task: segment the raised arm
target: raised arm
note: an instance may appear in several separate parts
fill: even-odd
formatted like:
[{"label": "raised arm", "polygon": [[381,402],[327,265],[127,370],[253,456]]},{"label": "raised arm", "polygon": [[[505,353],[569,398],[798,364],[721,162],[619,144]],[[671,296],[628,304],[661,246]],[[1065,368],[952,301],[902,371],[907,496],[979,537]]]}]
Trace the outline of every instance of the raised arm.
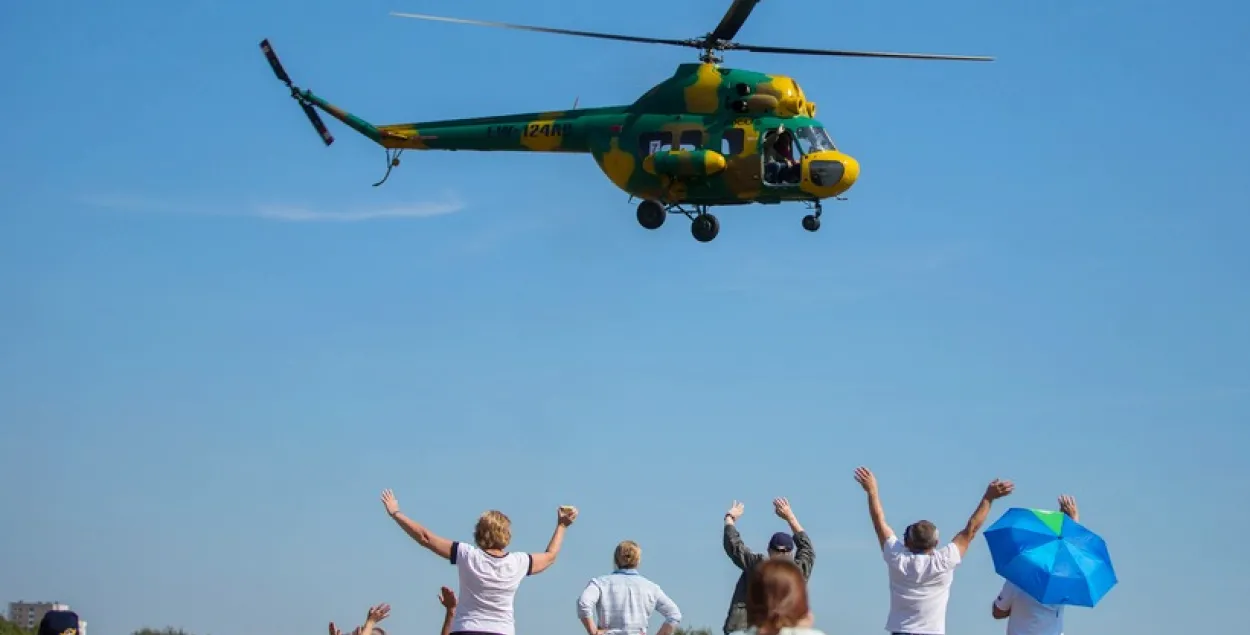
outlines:
[{"label": "raised arm", "polygon": [[405,532],[422,546],[430,550],[444,559],[450,559],[453,542],[436,535],[420,524],[404,515],[400,510],[398,502],[391,489],[383,490],[381,498],[388,514]]},{"label": "raised arm", "polygon": [[[373,635],[376,625],[386,618],[389,614],[390,609],[389,605],[384,603],[371,607],[368,612],[366,619],[363,625],[359,630],[359,635]],[[384,631],[379,627],[376,630],[384,635]]]},{"label": "raised arm", "polygon": [[855,479],[866,492],[870,517],[877,537],[880,548],[884,549],[885,542],[895,533],[887,523],[883,507],[880,500],[877,482],[873,473],[868,468],[860,466],[855,470]]},{"label": "raised arm", "polygon": [[567,506],[561,506],[558,511],[557,525],[545,551],[541,553],[531,554],[532,562],[531,575],[535,575],[544,571],[554,564],[561,548],[566,529],[573,523],[577,516],[578,512],[576,508]]},{"label": "raised arm", "polygon": [[736,527],[736,521],[742,514],[745,506],[740,502],[734,501],[724,518],[724,525],[723,546],[726,553],[734,564],[740,569],[747,570],[763,559],[763,555],[754,553],[744,544]]},{"label": "raised arm", "polygon": [[656,635],[671,635],[681,622],[682,616],[679,608],[676,604],[662,589],[656,586],[656,600],[655,609],[666,619]]},{"label": "raised arm", "polygon": [[1079,517],[1079,511],[1074,497],[1067,495],[1061,495],[1058,500],[1060,511],[1067,515],[1075,522],[1080,522]]},{"label": "raised arm", "polygon": [[788,523],[795,541],[796,549],[794,561],[806,578],[810,578],[811,572],[814,566],[814,549],[810,538],[806,533],[793,512],[787,499],[783,497],[774,500],[774,508],[777,515]]},{"label": "raised arm", "polygon": [[959,550],[961,558],[965,555],[968,548],[986,520],[993,501],[997,499],[1009,495],[1015,487],[1012,482],[995,479],[988,486],[977,507],[965,526],[960,532],[955,535],[952,541]]},{"label": "raised arm", "polygon": [[449,588],[444,586],[440,590],[439,601],[445,608],[445,613],[440,635],[450,635],[454,618],[455,610],[457,603],[457,599],[453,591]]}]

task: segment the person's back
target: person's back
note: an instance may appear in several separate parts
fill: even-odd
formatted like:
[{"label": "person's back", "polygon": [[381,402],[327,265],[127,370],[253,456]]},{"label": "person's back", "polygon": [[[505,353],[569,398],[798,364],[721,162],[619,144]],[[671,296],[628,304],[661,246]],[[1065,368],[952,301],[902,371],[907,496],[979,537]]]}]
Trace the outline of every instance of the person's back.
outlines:
[{"label": "person's back", "polygon": [[1006,635],[1063,635],[1063,606],[1042,604],[1010,582],[1005,582],[993,605],[1000,611],[1009,612]]},{"label": "person's back", "polygon": [[458,568],[460,588],[452,632],[471,632],[514,635],[514,600],[517,589],[525,577],[531,572],[532,557],[525,553],[506,553],[502,555],[494,555],[475,546],[457,542],[453,544],[451,562]]},{"label": "person's back", "polygon": [[945,633],[945,615],[955,571],[961,560],[960,552],[953,542],[929,553],[913,553],[896,537],[892,537],[884,544],[883,555],[888,568],[890,591],[890,611],[886,627],[888,632],[924,635],[930,634],[939,635]]},{"label": "person's back", "polygon": [[592,603],[579,601],[579,608],[586,612],[593,612],[600,633],[615,635],[640,635],[645,633],[653,610],[658,609],[666,618],[666,622],[675,624],[680,622],[681,616],[676,604],[665,594],[659,585],[633,570],[620,570],[591,580],[591,593],[584,593],[583,598],[592,594],[598,602]]},{"label": "person's back", "polygon": [[814,565],[814,548],[810,539],[791,509],[787,498],[778,498],[773,501],[775,514],[790,525],[792,536],[781,532],[775,533],[770,540],[766,555],[752,552],[744,543],[736,527],[736,521],[743,511],[743,505],[736,500],[726,514],[723,538],[723,547],[731,560],[741,571],[735,586],[722,630],[725,635],[748,628],[746,601],[749,580],[756,566],[773,558],[789,559],[798,566],[806,581],[811,575]]},{"label": "person's back", "polygon": [[870,517],[887,567],[890,592],[890,609],[885,629],[894,635],[945,635],[945,615],[955,571],[989,513],[992,501],[1010,494],[1014,487],[1010,481],[993,480],[986,489],[976,509],[962,530],[947,544],[940,547],[938,528],[931,521],[921,520],[907,526],[900,541],[886,520],[875,476],[870,470],[861,466],[855,470],[855,479],[867,494]]}]

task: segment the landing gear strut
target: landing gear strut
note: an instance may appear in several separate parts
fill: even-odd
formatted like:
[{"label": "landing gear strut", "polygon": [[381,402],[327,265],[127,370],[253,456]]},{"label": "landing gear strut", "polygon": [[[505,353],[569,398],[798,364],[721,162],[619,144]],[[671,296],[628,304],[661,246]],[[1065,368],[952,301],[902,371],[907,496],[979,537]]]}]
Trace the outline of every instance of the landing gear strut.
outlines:
[{"label": "landing gear strut", "polygon": [[709,212],[707,206],[695,206],[694,211],[688,211],[676,204],[667,205],[651,200],[645,200],[639,203],[637,210],[637,220],[642,227],[649,230],[655,230],[662,226],[668,214],[682,214],[686,216],[692,221],[691,232],[694,238],[700,242],[709,242],[717,237],[719,230],[719,220]]},{"label": "landing gear strut", "polygon": [[822,206],[820,201],[815,201],[814,206],[814,213],[806,216],[802,219],[802,225],[804,229],[810,232],[817,232],[820,228],[820,218],[822,214]]}]

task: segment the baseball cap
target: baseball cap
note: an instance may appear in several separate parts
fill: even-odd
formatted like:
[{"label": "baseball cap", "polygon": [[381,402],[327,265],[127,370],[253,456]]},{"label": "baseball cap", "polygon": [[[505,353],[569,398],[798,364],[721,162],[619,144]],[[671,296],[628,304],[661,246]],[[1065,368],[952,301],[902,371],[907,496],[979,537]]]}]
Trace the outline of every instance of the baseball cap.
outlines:
[{"label": "baseball cap", "polygon": [[37,635],[77,635],[80,623],[78,615],[72,611],[55,610],[46,612],[41,620],[37,631]]},{"label": "baseball cap", "polygon": [[769,542],[769,550],[778,551],[783,551],[787,552],[794,550],[794,542],[792,538],[789,534],[782,532],[776,532],[771,538]]}]

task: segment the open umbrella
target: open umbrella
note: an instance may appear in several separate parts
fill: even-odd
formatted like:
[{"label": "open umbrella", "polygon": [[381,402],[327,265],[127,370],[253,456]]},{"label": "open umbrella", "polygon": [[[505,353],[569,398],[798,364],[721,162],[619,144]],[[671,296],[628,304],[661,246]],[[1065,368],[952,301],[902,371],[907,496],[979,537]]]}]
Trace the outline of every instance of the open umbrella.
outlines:
[{"label": "open umbrella", "polygon": [[1010,508],[985,533],[996,572],[1041,603],[1093,607],[1118,581],[1103,539],[1061,512],[1034,509]]}]

